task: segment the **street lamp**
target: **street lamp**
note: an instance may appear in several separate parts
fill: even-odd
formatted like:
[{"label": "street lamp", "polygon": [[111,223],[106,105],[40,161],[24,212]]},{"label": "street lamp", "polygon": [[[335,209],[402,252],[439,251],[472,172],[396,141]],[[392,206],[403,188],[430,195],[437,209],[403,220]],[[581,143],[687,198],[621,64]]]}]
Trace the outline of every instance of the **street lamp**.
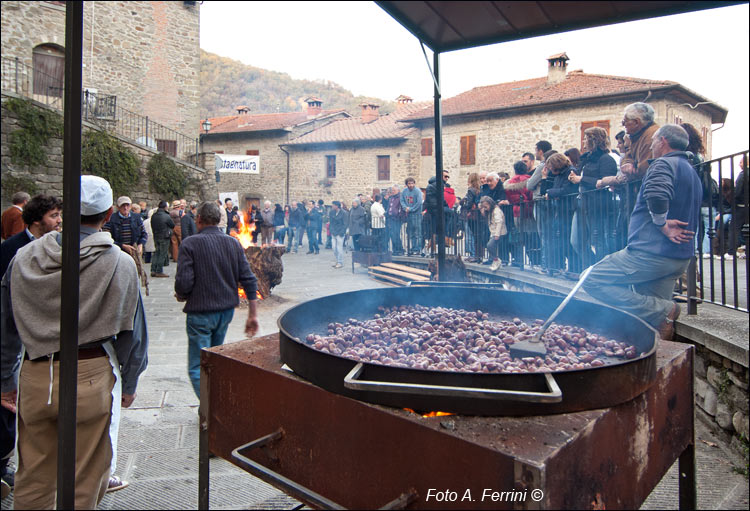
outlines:
[{"label": "street lamp", "polygon": [[205,133],[208,133],[210,130],[212,126],[212,124],[208,118],[207,118],[203,121],[202,126],[203,128]]}]

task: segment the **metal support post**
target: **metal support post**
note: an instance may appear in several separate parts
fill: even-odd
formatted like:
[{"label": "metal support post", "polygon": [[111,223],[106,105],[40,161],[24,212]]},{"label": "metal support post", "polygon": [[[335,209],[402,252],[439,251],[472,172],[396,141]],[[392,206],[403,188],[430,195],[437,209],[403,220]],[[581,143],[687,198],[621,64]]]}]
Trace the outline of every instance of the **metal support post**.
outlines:
[{"label": "metal support post", "polygon": [[65,297],[61,304],[60,333],[60,361],[58,417],[57,505],[58,509],[73,509],[75,502],[76,419],[78,358],[79,270],[81,130],[83,15],[83,1],[71,1],[66,3],[64,131],[63,215],[67,222],[62,234],[62,256],[61,297]]}]

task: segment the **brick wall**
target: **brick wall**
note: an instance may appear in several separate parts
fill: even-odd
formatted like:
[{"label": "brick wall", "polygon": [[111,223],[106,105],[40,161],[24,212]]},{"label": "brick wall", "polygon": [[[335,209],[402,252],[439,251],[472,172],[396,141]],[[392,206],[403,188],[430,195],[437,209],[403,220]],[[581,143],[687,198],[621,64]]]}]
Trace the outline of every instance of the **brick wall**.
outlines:
[{"label": "brick wall", "polygon": [[[83,49],[83,86],[97,89],[99,93],[117,96],[118,105],[191,137],[198,135],[200,60],[199,37],[199,1],[190,6],[180,1],[147,1],[109,2],[95,1],[84,4]],[[65,8],[48,2],[8,1],[2,2],[2,56],[6,58],[19,57],[24,64],[32,67],[32,53],[35,46],[48,43],[65,46]]]}]

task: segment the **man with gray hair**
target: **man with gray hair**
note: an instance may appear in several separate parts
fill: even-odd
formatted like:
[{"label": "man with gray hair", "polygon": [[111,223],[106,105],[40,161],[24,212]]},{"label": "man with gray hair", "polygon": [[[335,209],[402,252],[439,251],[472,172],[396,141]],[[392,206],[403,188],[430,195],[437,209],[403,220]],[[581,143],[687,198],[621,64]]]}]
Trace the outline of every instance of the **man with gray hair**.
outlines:
[{"label": "man with gray hair", "polygon": [[651,147],[652,137],[659,127],[654,121],[654,109],[646,103],[639,102],[628,105],[625,109],[622,123],[630,141],[630,148],[622,157],[620,163],[620,169],[630,180],[641,179],[649,167],[648,161],[651,157]]},{"label": "man with gray hair", "polygon": [[658,330],[662,339],[670,340],[673,334],[673,324],[679,315],[679,306],[671,300],[675,281],[683,274],[694,252],[693,238],[698,224],[703,193],[701,182],[687,157],[688,136],[684,129],[674,124],[668,124],[656,130],[652,138],[651,148],[654,158],[643,180],[630,221],[628,243],[624,249],[609,255],[594,266],[585,285],[587,292],[598,300],[636,315]]},{"label": "man with gray hair", "polygon": [[198,207],[196,221],[198,233],[183,241],[180,247],[174,288],[176,300],[186,302],[185,308],[188,343],[188,373],[196,395],[200,398],[200,349],[223,344],[227,329],[233,317],[234,309],[239,304],[238,285],[244,289],[248,302],[248,316],[245,323],[245,332],[250,338],[259,330],[256,314],[256,302],[257,280],[251,270],[242,247],[237,239],[227,235],[219,229],[220,213],[218,205],[213,202],[204,202]]},{"label": "man with gray hair", "polygon": [[265,199],[264,204],[264,209],[260,213],[262,221],[261,226],[261,240],[262,245],[269,245],[273,243],[275,229],[274,224],[274,212],[271,201]]},{"label": "man with gray hair", "polygon": [[0,237],[5,240],[25,230],[25,225],[22,218],[22,212],[24,207],[29,201],[31,197],[27,192],[16,192],[12,197],[12,206],[2,213],[0,220]]}]

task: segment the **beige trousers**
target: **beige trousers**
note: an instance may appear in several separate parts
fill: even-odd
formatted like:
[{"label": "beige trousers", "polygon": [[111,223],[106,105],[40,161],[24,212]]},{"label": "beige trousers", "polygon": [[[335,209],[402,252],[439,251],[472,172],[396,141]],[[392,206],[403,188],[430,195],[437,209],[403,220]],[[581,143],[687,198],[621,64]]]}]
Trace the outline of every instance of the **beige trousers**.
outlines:
[{"label": "beige trousers", "polygon": [[[53,362],[54,377],[53,381],[52,402],[48,406],[50,375],[50,361],[24,362],[19,377],[18,418],[18,469],[16,474],[14,503],[15,509],[56,509],[57,456],[58,452],[57,427],[59,388],[59,362]],[[112,401],[111,391],[116,380],[107,356],[78,361],[78,401],[76,417],[76,472],[75,509],[95,509],[106,491],[110,472],[112,449],[109,435]]]}]

